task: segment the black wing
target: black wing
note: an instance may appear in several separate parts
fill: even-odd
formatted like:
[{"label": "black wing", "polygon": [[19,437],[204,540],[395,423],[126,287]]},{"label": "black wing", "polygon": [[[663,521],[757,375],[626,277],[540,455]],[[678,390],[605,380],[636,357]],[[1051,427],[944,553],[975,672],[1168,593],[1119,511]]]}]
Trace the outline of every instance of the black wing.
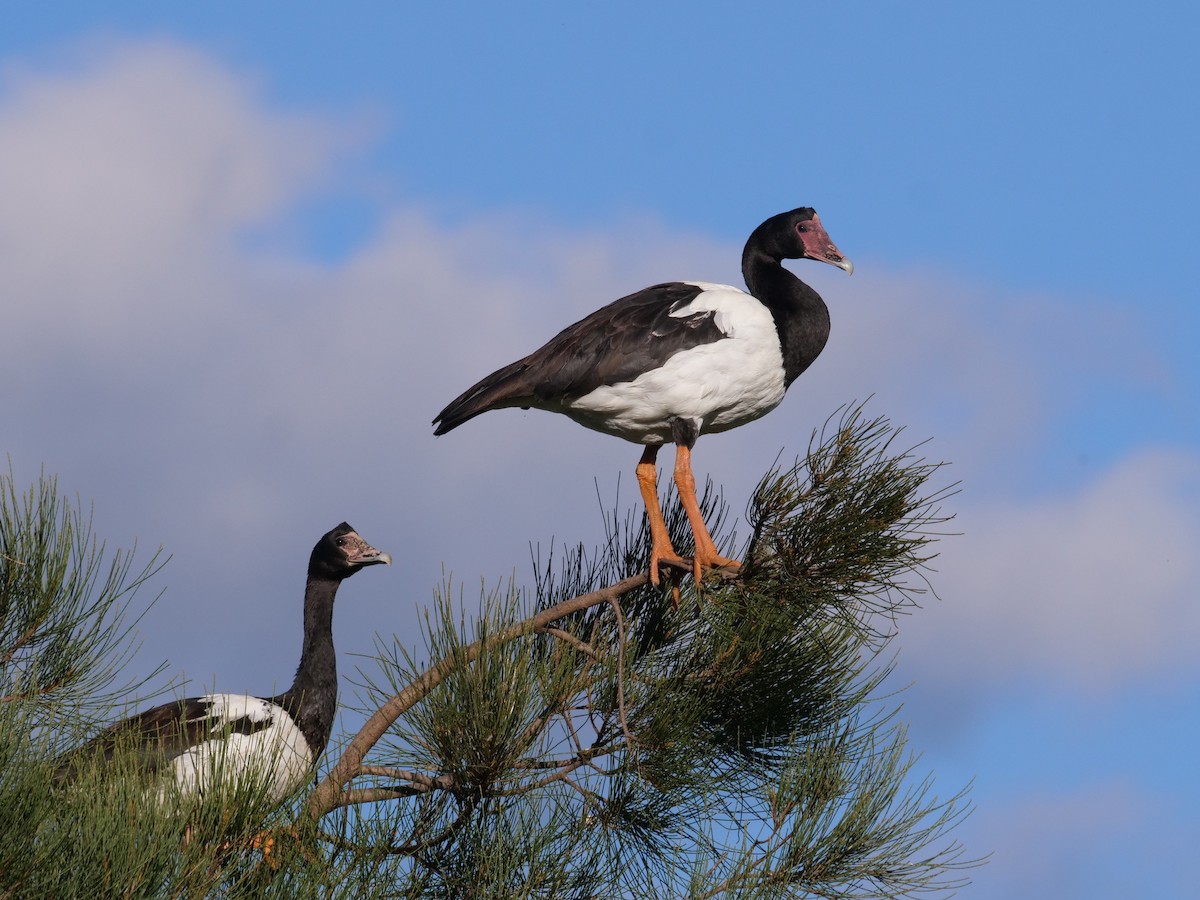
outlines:
[{"label": "black wing", "polygon": [[118,752],[127,752],[136,757],[137,767],[148,774],[154,775],[192,746],[228,733],[251,734],[272,726],[272,718],[254,719],[247,717],[217,721],[212,714],[212,704],[207,698],[197,697],[160,705],[112,725],[88,742],[62,757],[55,774],[56,781],[71,780],[85,767],[110,762]]},{"label": "black wing", "polygon": [[437,436],[488,410],[502,407],[540,405],[554,400],[579,398],[602,386],[628,382],[665,364],[675,354],[699,345],[715,342],[727,336],[715,325],[715,313],[708,311],[682,317],[670,314],[694,300],[705,288],[680,281],[656,285],[619,299],[565,329],[534,353],[489,375],[449,404],[434,420]]}]

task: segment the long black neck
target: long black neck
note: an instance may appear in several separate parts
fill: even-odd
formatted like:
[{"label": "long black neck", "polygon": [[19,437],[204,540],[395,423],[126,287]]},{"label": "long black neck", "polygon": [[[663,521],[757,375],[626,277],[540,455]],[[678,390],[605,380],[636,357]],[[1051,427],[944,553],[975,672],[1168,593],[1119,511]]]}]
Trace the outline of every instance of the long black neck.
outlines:
[{"label": "long black neck", "polygon": [[818,293],[781,265],[780,261],[758,246],[753,239],[745,247],[742,262],[743,275],[750,293],[769,309],[774,319],[782,350],[785,374],[785,387],[789,385],[814,362],[826,344],[830,331],[830,321],[827,307]]},{"label": "long black neck", "polygon": [[305,593],[303,646],[300,662],[291,688],[279,697],[279,702],[287,708],[318,757],[328,741],[336,711],[337,688],[336,656],[332,633],[333,602],[341,580],[324,575],[309,574]]}]

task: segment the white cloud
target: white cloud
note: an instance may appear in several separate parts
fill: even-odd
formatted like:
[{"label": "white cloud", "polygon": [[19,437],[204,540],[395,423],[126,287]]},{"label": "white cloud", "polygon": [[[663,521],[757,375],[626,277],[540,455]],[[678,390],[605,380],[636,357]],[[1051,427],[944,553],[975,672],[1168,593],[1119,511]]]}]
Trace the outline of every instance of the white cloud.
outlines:
[{"label": "white cloud", "polygon": [[[596,234],[520,217],[481,217],[447,229],[416,209],[392,208],[371,241],[331,268],[238,241],[247,227],[278,227],[300,200],[333,179],[345,122],[272,110],[253,82],[177,44],[109,44],[53,71],[8,68],[0,97],[0,293],[10,299],[0,337],[0,393],[8,451],[26,476],[43,463],[96,505],[106,536],[164,543],[177,556],[164,577],[170,593],[147,624],[147,643],[179,664],[248,677],[266,667],[289,677],[299,639],[299,571],[316,536],[345,517],[402,561],[394,570],[364,574],[347,588],[359,604],[337,624],[341,646],[365,650],[373,630],[404,630],[446,565],[469,579],[527,572],[527,541],[596,541],[601,527],[591,479],[610,498],[619,477],[629,505],[637,450],[543,413],[497,412],[435,442],[428,422],[443,404],[489,370],[525,353],[601,303],[656,281],[678,277],[738,281],[739,246],[641,221]],[[1195,485],[1195,460],[1164,451],[1139,455],[1057,497],[1006,489],[993,471],[1013,458],[1027,459],[1094,372],[1119,378],[1151,353],[1136,348],[1128,365],[1072,348],[1054,353],[1063,302],[1002,298],[932,273],[875,273],[859,258],[855,278],[808,264],[801,269],[829,299],[835,325],[830,345],[780,409],[762,422],[700,442],[696,467],[725,484],[735,512],[781,447],[800,453],[811,429],[844,401],[877,394],[872,408],[910,426],[914,440],[936,434],[930,453],[952,459],[967,482],[962,523],[969,535],[948,542],[938,586],[947,598],[905,623],[907,643],[928,652],[962,646],[961,664],[986,681],[1041,665],[1057,677],[1099,679],[1181,662],[1181,634],[1196,621],[1185,600],[1198,523],[1178,485]],[[246,658],[248,635],[271,629],[284,635],[265,657]],[[221,614],[235,608],[246,634],[229,635]],[[195,626],[186,645],[171,638],[184,620]],[[1111,340],[1087,325],[1075,338]]]},{"label": "white cloud", "polygon": [[1104,689],[1123,679],[1176,670],[1195,670],[1193,635],[1200,631],[1200,611],[1193,588],[1200,578],[1200,458],[1185,452],[1147,449],[1132,455],[1081,488],[1050,497],[968,506],[958,521],[966,534],[947,541],[937,582],[947,602],[932,603],[905,628],[906,666],[939,678],[942,670],[953,670],[957,677],[1002,684],[1015,677],[1051,678],[1054,682],[1084,689]]},{"label": "white cloud", "polygon": [[204,56],[171,42],[89,45],[78,49],[68,64],[46,71],[7,65],[0,86],[0,188],[0,290],[14,301],[10,315],[27,328],[48,330],[74,352],[145,346],[137,341],[203,323],[209,310],[228,311],[226,275],[235,243],[245,230],[277,216],[315,186],[342,142],[331,122],[267,111],[254,85]]},{"label": "white cloud", "polygon": [[[428,422],[453,395],[606,301],[655,281],[681,277],[738,282],[739,245],[638,220],[599,232],[523,216],[479,216],[449,228],[418,208],[386,207],[380,228],[335,266],[243,239],[249,229],[289,235],[304,200],[339,183],[340,156],[360,122],[274,109],[254,80],[178,43],[92,44],[54,67],[6,66],[0,84],[0,453],[10,453],[20,482],[58,472],[64,493],[95,502],[97,532],[112,544],[164,545],[175,557],[152,587],[167,593],[142,624],[144,669],[165,657],[201,685],[262,692],[288,684],[300,649],[299,603],[308,548],[323,531],[345,518],[398,562],[360,574],[343,589],[334,626],[345,672],[379,631],[416,645],[416,607],[427,604],[446,564],[471,603],[478,582],[528,574],[528,542],[597,542],[602,530],[593,486],[635,508],[632,472],[638,450],[544,413],[503,410],[435,441]],[[827,350],[771,416],[736,431],[701,440],[696,467],[722,483],[735,514],[780,449],[793,456],[838,404],[875,394],[869,412],[886,414],[964,480],[964,493],[949,502],[965,535],[946,539],[934,583],[943,597],[901,622],[900,683],[916,676],[916,688],[900,696],[933,748],[958,725],[952,765],[968,769],[1001,728],[1024,728],[1021,689],[1122,698],[1121,682],[1196,678],[1200,463],[1196,449],[1142,443],[1122,424],[1120,444],[1085,430],[1065,442],[1062,424],[1090,409],[1112,422],[1109,387],[1169,395],[1178,389],[1151,336],[1110,299],[1012,296],[935,271],[885,271],[845,245],[859,268],[852,279],[825,266],[796,265],[830,302],[834,330]],[[1048,885],[1093,886],[1077,877],[1098,858],[1157,859],[1163,833],[1187,834],[1185,815],[1124,782],[1053,792],[1038,784],[1000,803],[994,751],[980,775],[980,809],[963,827],[969,853],[997,851],[971,896],[1033,896]],[[1146,760],[1172,752],[1162,736],[1146,732]],[[1092,462],[1069,469],[1058,457],[1079,447]],[[1013,748],[1032,757],[1045,734]],[[1114,897],[1139,890],[1116,876]],[[839,242],[836,210],[821,210]]]}]

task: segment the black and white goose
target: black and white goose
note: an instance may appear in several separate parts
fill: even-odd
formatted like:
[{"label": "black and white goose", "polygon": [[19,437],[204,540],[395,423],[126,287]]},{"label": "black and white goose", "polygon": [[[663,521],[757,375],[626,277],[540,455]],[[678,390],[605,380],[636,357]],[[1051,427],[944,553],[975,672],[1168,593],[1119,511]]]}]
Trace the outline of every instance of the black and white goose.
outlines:
[{"label": "black and white goose", "polygon": [[659,562],[683,563],[671,545],[657,496],[655,460],[662,443],[676,443],[675,482],[694,535],[693,573],[699,581],[705,568],[739,565],[720,555],[708,532],[697,499],[689,454],[700,434],[728,430],[761,417],[779,405],[789,385],[812,364],[825,346],[831,327],[827,308],[818,293],[781,265],[783,259],[814,259],[853,272],[853,266],[832,243],[813,208],[800,208],[771,217],[752,231],[742,254],[742,272],[750,293],[725,285],[702,282],[664,282],[617,300],[566,329],[533,353],[489,375],[449,404],[433,421],[438,436],[489,410],[507,407],[538,408],[564,414],[587,427],[646,446],[636,470],[651,529],[651,579],[659,583]]},{"label": "black and white goose", "polygon": [[332,616],[335,596],[342,581],[367,566],[391,563],[391,557],[369,545],[344,521],[321,538],[314,547],[309,561],[304,604],[304,636],[300,662],[290,689],[271,697],[224,693],[215,693],[160,705],[113,725],[69,755],[57,771],[60,780],[70,780],[81,767],[100,759],[109,762],[119,746],[135,751],[139,766],[166,791],[173,785],[186,795],[207,792],[218,777],[227,782],[266,781],[271,802],[283,800],[309,778],[329,739],[336,710],[337,690],[336,658],[332,634]]}]

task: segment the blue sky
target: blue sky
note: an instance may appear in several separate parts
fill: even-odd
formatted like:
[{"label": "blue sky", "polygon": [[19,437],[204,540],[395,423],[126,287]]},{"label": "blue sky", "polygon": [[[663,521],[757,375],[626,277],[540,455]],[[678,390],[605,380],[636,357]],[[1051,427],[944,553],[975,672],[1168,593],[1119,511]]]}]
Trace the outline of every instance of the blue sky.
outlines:
[{"label": "blue sky", "polygon": [[1200,671],[1194,652],[1200,528],[1200,369],[1191,346],[1200,332],[1194,276],[1200,123],[1194,111],[1200,12],[1182,3],[897,4],[826,4],[610,4],[586,10],[555,4],[340,5],[336,12],[285,4],[63,3],[0,13],[0,443],[20,481],[44,468],[95,508],[97,529],[114,545],[162,546],[174,557],[157,585],[167,591],[145,621],[143,664],[165,658],[198,687],[265,692],[290,680],[299,644],[297,605],[308,548],[342,518],[403,562],[348,583],[335,624],[344,673],[377,631],[416,641],[415,612],[449,570],[466,591],[528,573],[529,544],[599,540],[597,492],[631,506],[635,449],[545,414],[503,411],[435,442],[427,423],[451,396],[606,301],[660,279],[737,280],[741,242],[770,213],[812,204],[857,272],[798,270],[830,303],[834,331],[825,353],[769,418],[697,445],[695,466],[722,483],[735,513],[777,452],[801,453],[810,431],[843,402],[864,397],[951,466],[964,491],[950,503],[964,535],[945,541],[935,582],[941,597],[903,623],[898,674],[914,746],[947,795],[974,777],[977,811],[959,832],[971,854],[994,853],[965,897],[1184,897],[1185,836],[1200,833],[1200,783],[1194,770]]}]

